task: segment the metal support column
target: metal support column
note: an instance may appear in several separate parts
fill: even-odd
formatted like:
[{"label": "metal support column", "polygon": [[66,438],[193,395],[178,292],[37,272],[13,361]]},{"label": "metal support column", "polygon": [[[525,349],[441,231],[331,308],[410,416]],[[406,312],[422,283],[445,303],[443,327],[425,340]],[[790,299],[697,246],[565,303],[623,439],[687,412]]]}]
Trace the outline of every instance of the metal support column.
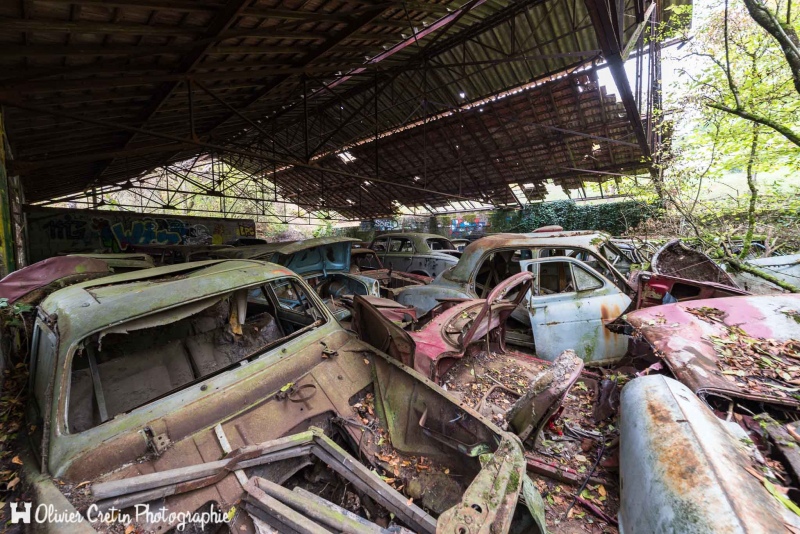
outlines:
[{"label": "metal support column", "polygon": [[0,277],[3,277],[16,269],[13,222],[11,214],[9,191],[9,182],[6,170],[6,143],[2,112],[0,112]]},{"label": "metal support column", "polygon": [[617,7],[614,3],[608,0],[584,0],[605,59],[618,90],[629,120],[634,130],[638,144],[644,156],[649,160],[651,156],[651,151],[631,85],[624,67],[623,50],[622,42],[624,30],[618,27],[617,19],[612,16],[612,11],[616,11]]},{"label": "metal support column", "polygon": [[[623,42],[625,29],[619,26],[619,19],[615,17],[617,10],[622,8],[612,0],[584,0],[605,59],[618,90],[620,98],[625,108],[628,119],[634,131],[638,145],[646,161],[651,162],[650,175],[659,198],[663,196],[663,187],[658,169],[653,164],[652,149],[639,110],[639,106],[637,102],[625,69],[625,58],[635,43],[631,42],[625,47]],[[638,40],[648,19],[639,21],[639,27],[635,28],[632,40]],[[651,5],[643,17],[651,17],[654,11],[658,8]]]}]

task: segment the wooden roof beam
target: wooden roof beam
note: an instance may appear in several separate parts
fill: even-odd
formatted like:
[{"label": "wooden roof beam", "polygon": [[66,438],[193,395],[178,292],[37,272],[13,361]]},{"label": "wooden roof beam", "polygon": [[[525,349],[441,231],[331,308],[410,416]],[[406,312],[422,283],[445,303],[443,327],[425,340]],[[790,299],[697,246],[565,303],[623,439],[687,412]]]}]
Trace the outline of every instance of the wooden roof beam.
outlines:
[{"label": "wooden roof beam", "polygon": [[[244,9],[249,6],[252,0],[228,0],[222,9],[219,10],[209,24],[203,36],[205,42],[218,36],[232,26],[239,18]],[[163,85],[160,90],[156,92],[150,104],[142,115],[141,125],[146,126],[148,122],[174,93],[181,82],[169,82]],[[195,47],[192,51],[182,58],[178,72],[189,73],[202,59],[211,46],[207,44]],[[96,181],[100,179],[105,171],[114,161],[109,159],[107,165],[103,166],[93,177],[91,181]],[[136,136],[137,132],[131,132],[127,142],[120,149],[126,149]]]}]

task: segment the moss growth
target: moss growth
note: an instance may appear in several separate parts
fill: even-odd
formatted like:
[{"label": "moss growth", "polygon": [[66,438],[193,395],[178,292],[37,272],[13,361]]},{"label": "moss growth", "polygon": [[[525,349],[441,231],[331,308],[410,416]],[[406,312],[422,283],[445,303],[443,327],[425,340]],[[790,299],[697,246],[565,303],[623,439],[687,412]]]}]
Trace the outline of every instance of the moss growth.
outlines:
[{"label": "moss growth", "polygon": [[509,494],[517,492],[520,486],[520,477],[519,472],[513,471],[510,475],[506,493]]}]

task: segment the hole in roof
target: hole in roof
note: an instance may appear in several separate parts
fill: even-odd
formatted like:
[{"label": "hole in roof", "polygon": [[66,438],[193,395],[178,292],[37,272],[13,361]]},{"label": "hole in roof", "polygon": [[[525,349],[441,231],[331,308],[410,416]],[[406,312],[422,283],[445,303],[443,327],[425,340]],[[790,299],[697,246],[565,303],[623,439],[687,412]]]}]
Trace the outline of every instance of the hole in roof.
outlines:
[{"label": "hole in roof", "polygon": [[356,160],[356,157],[352,155],[349,151],[344,151],[337,154],[337,156],[345,163],[349,163]]}]

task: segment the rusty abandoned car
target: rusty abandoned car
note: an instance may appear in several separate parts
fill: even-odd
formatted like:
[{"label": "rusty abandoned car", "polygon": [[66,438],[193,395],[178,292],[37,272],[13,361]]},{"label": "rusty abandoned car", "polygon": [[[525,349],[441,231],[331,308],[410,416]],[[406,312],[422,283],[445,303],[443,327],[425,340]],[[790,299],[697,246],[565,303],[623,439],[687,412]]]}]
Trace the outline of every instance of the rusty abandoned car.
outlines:
[{"label": "rusty abandoned car", "polygon": [[369,247],[378,254],[383,264],[393,269],[433,278],[456,264],[461,254],[449,239],[435,234],[413,233],[393,233],[380,235],[373,240]]},{"label": "rusty abandoned car", "polygon": [[[403,329],[397,323],[398,309],[389,302],[356,296],[354,306],[354,328],[361,339],[380,349],[438,384],[442,384],[446,376],[458,374],[453,368],[466,356],[477,356],[482,350],[495,351],[515,359],[521,365],[535,371],[541,371],[532,378],[526,392],[520,395],[499,384],[502,389],[520,398],[510,408],[493,410],[493,415],[502,415],[514,432],[524,440],[531,438],[533,444],[541,429],[579,378],[584,362],[571,350],[567,350],[557,357],[551,366],[542,361],[532,366],[525,365],[529,358],[522,354],[507,351],[505,345],[505,325],[510,315],[530,289],[534,276],[526,270],[498,284],[486,299],[456,300],[445,301],[418,320],[411,321],[411,328]],[[480,407],[493,405],[488,392]],[[408,309],[405,316],[414,317],[413,309]]]},{"label": "rusty abandoned car", "polygon": [[397,298],[398,302],[415,308],[420,315],[434,308],[440,299],[464,299],[485,298],[498,283],[520,272],[529,271],[535,276],[531,294],[521,300],[518,310],[511,314],[518,326],[509,328],[508,342],[535,348],[538,357],[552,360],[566,349],[574,349],[586,362],[601,363],[619,360],[627,350],[628,338],[606,331],[605,325],[623,313],[630,303],[634,291],[618,268],[626,269],[627,261],[604,234],[585,232],[550,232],[526,234],[501,234],[485,237],[469,245],[456,265],[446,271],[429,285],[402,289]]},{"label": "rusty abandoned car", "polygon": [[378,280],[382,297],[395,298],[397,290],[404,287],[429,284],[433,279],[423,275],[404,272],[386,268],[381,261],[378,255],[374,250],[365,247],[355,248],[351,248],[350,272]]},{"label": "rusty abandoned car", "polygon": [[594,232],[537,231],[529,234],[499,234],[482,238],[467,247],[457,265],[446,271],[429,285],[401,289],[398,293],[397,302],[414,308],[419,316],[434,308],[443,299],[464,299],[485,298],[496,285],[509,277],[525,271],[534,274],[533,286],[511,315],[506,337],[509,343],[533,349],[539,357],[552,360],[566,349],[574,349],[587,364],[598,365],[618,361],[628,352],[628,337],[605,328],[629,309],[693,299],[748,294],[741,290],[720,285],[649,273],[630,272],[631,263],[608,235]]},{"label": "rusty abandoned car", "polygon": [[[254,531],[254,522],[285,532],[325,530],[355,532],[407,529],[416,532],[508,532],[513,523],[542,531],[542,501],[526,474],[521,441],[399,362],[347,333],[303,278],[284,267],[253,260],[210,260],[112,276],[73,285],[50,295],[39,307],[33,338],[28,410],[31,450],[25,461],[38,499],[68,510],[124,510],[136,504],[151,502],[174,512],[222,510],[231,532]],[[159,532],[177,525],[161,516],[138,522],[137,528]],[[356,518],[337,504],[356,500],[367,515]],[[376,468],[390,476],[377,476]]]}]

